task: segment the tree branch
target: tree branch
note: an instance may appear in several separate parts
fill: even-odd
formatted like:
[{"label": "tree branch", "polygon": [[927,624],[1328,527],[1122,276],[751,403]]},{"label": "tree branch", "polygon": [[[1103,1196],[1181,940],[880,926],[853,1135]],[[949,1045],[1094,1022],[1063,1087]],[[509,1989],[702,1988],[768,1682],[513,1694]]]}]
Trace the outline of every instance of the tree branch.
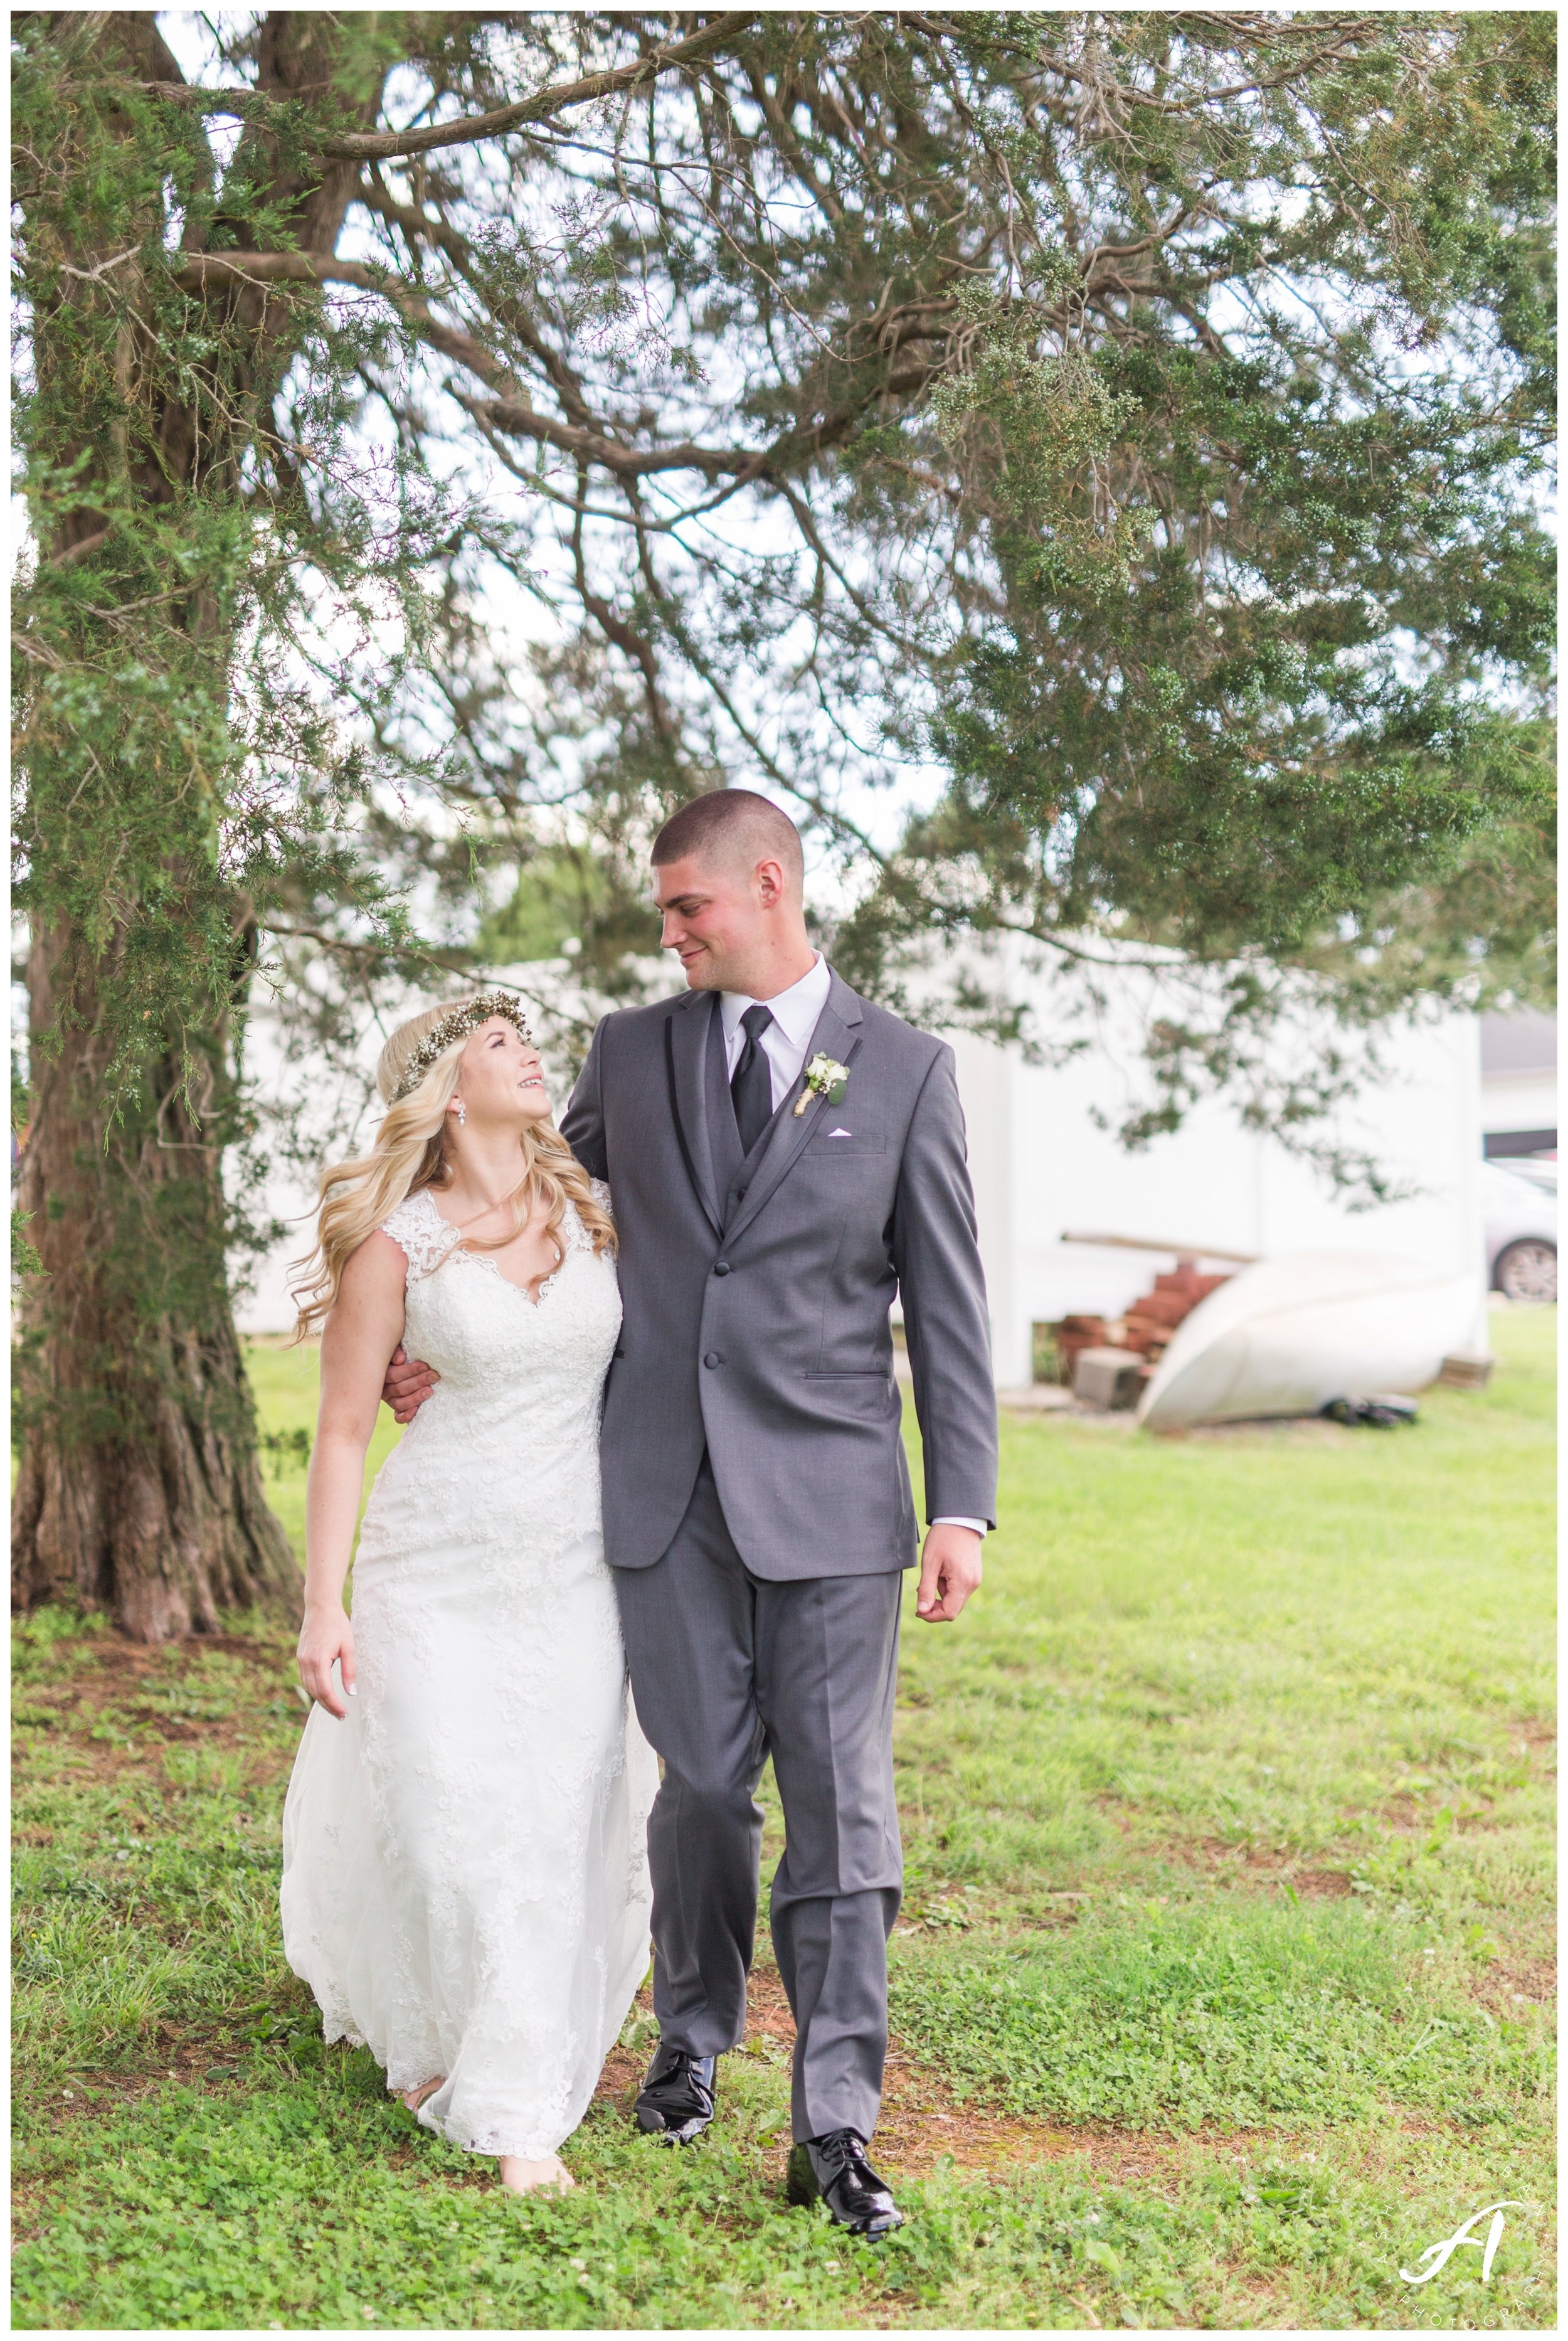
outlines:
[{"label": "tree branch", "polygon": [[199,294],[226,284],[296,284],[303,285],[345,284],[385,297],[431,345],[469,369],[493,389],[515,387],[508,368],[471,335],[436,320],[423,296],[381,267],[327,255],[301,253],[229,252],[186,255],[171,278],[181,290]]},{"label": "tree branch", "polygon": [[[324,134],[305,138],[310,150],[326,159],[364,162],[410,156],[498,137],[561,111],[642,85],[667,72],[694,62],[756,21],[752,11],[724,15],[684,40],[654,50],[627,65],[547,88],[521,102],[480,115],[404,132]],[[203,88],[166,82],[136,84],[140,95],[203,114],[234,115],[266,127],[297,116],[297,107],[283,108],[259,92],[243,87]]]},{"label": "tree branch", "polygon": [[853,403],[830,411],[809,426],[795,425],[759,450],[707,448],[689,442],[649,450],[632,448],[545,416],[521,403],[503,400],[461,402],[499,431],[551,444],[629,480],[669,470],[696,470],[710,477],[732,475],[739,485],[754,480],[774,483],[794,455],[820,451],[840,440],[865,408],[878,397],[913,395],[927,385],[940,368],[918,363],[890,373]]},{"label": "tree branch", "polygon": [[469,369],[491,388],[515,393],[481,403],[456,396],[479,419],[506,434],[535,440],[630,480],[665,471],[694,470],[709,477],[732,476],[739,484],[774,476],[793,453],[819,453],[840,440],[867,405],[881,395],[915,395],[941,369],[920,362],[896,368],[851,403],[830,411],[808,426],[796,425],[759,450],[710,448],[690,442],[658,449],[631,448],[595,432],[542,414],[515,394],[518,386],[501,362],[472,336],[435,318],[425,298],[383,269],[370,264],[310,254],[236,252],[188,255],[172,274],[174,283],[185,291],[201,292],[223,284],[346,284],[387,298],[429,344]]}]

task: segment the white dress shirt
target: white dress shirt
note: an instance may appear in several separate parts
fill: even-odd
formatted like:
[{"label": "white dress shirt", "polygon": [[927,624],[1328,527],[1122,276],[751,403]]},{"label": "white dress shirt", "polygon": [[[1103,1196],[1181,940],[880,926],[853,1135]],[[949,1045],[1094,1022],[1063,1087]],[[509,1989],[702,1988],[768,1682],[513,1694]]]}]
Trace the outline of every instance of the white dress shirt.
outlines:
[{"label": "white dress shirt", "polygon": [[772,1108],[776,1111],[802,1071],[812,1034],[829,999],[831,972],[819,952],[807,973],[788,989],[763,1002],[728,991],[719,994],[728,1076],[732,1079],[747,1036],[741,1021],[745,1011],[754,1005],[767,1006],[774,1021],[763,1032],[760,1044],[769,1061]]},{"label": "white dress shirt", "polygon": [[[776,1112],[802,1072],[814,1031],[829,999],[831,978],[827,962],[819,952],[810,970],[789,988],[763,1002],[727,991],[719,995],[728,1076],[732,1079],[747,1037],[741,1020],[746,1010],[754,1005],[766,1005],[774,1020],[762,1033],[760,1044],[769,1063],[771,1104]],[[987,1524],[980,1519],[944,1515],[930,1525],[960,1525],[985,1536]]]}]

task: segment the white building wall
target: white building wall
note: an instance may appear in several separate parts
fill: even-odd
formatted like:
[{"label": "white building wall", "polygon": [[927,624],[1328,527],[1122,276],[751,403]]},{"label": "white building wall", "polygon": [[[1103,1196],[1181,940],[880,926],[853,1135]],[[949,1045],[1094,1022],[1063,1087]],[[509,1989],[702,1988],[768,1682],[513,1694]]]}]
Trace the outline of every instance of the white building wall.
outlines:
[{"label": "white building wall", "polygon": [[1558,1125],[1557,1081],[1554,1071],[1491,1074],[1484,1077],[1483,1085],[1484,1128],[1488,1133],[1556,1131]]},{"label": "white building wall", "polygon": [[[1228,1107],[1204,1105],[1179,1131],[1130,1154],[1095,1119],[1096,1108],[1114,1121],[1124,1108],[1123,1081],[1108,1050],[1091,1052],[1059,1068],[1037,1067],[966,1034],[954,1039],[991,1309],[994,1367],[1000,1388],[1029,1380],[1032,1324],[1077,1312],[1118,1315],[1170,1260],[1154,1254],[1064,1243],[1067,1232],[1133,1237],[1204,1255],[1205,1246],[1260,1256],[1311,1249],[1399,1252],[1480,1275],[1483,1258],[1479,1056],[1475,1020],[1458,1016],[1401,1034],[1387,1051],[1396,1072],[1359,1096],[1345,1128],[1414,1193],[1406,1200],[1357,1212],[1275,1141],[1244,1131]],[[1478,1281],[1477,1340],[1484,1330]]]},{"label": "white building wall", "polygon": [[[1514,1151],[1555,1156],[1558,1117],[1557,1094],[1557,1021],[1555,1016],[1529,1011],[1484,1015],[1481,1021],[1481,1069],[1484,1123],[1488,1152],[1504,1159]],[[1505,1142],[1512,1133],[1529,1142],[1512,1148]]]}]

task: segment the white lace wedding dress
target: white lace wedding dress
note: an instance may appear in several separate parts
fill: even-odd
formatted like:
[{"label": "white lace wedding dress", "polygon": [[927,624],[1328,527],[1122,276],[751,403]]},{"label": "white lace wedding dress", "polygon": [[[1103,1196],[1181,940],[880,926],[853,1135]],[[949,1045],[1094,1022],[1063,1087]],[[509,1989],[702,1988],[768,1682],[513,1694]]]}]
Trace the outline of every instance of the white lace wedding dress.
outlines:
[{"label": "white lace wedding dress", "polygon": [[467,2150],[543,2159],[577,2127],[648,1964],[650,1897],[645,1827],[658,1770],[630,1708],[612,1581],[602,1554],[598,1438],[600,1392],[621,1316],[615,1271],[568,1207],[562,1263],[532,1300],[484,1254],[467,1250],[423,1191],[384,1222],[408,1260],[404,1346],[442,1377],[378,1477],[363,1520],[352,1584],[359,1692],[341,1723],[318,1706],[308,1718],[286,1801],[282,1911],[286,1956],[321,2004],[327,2037],[369,2045],[394,2091],[445,2077],[418,2114],[423,2125]]}]

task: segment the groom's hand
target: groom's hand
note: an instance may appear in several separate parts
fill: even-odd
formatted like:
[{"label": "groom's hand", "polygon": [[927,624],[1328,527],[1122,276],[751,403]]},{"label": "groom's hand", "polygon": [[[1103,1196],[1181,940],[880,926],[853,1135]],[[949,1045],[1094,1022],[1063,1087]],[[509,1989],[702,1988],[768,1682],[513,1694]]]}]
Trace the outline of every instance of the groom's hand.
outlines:
[{"label": "groom's hand", "polygon": [[955,1620],[983,1579],[982,1537],[975,1530],[950,1523],[940,1523],[929,1528],[923,1549],[917,1601],[917,1616],[927,1624]]},{"label": "groom's hand", "polygon": [[419,1408],[432,1393],[439,1376],[422,1361],[410,1361],[401,1342],[393,1353],[386,1372],[381,1395],[400,1424],[406,1424],[412,1420]]}]

